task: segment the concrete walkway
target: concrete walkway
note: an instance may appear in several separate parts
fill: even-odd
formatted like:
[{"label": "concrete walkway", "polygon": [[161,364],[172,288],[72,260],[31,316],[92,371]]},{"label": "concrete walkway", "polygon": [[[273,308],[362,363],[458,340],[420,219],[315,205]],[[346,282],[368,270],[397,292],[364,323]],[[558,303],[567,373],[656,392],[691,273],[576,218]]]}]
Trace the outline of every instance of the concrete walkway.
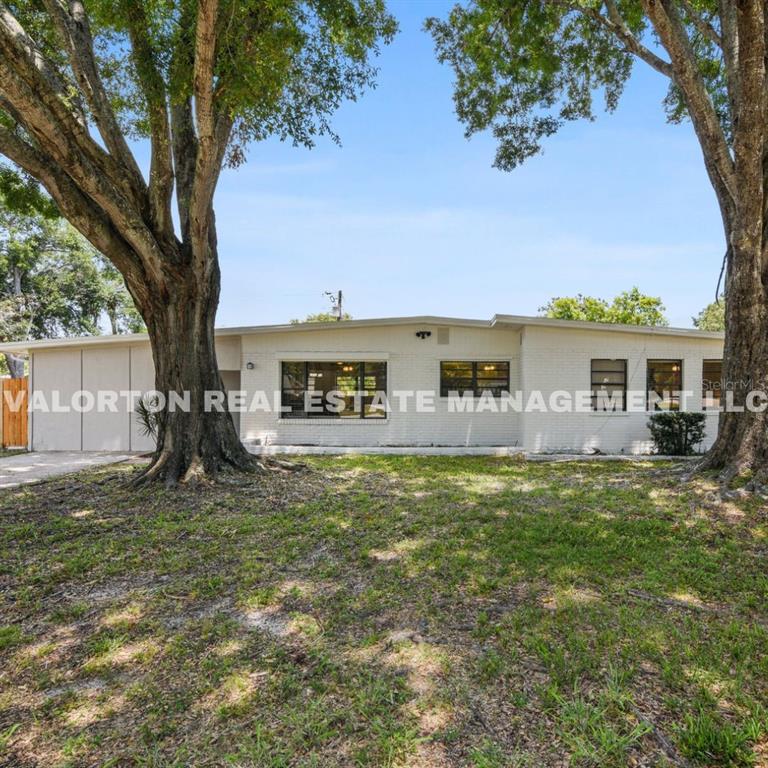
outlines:
[{"label": "concrete walkway", "polygon": [[255,455],[269,456],[282,455],[382,455],[405,456],[485,456],[506,457],[519,456],[530,461],[552,462],[575,461],[649,461],[688,460],[700,458],[699,456],[681,457],[640,454],[591,454],[543,453],[529,452],[519,447],[511,446],[468,446],[464,447],[436,446],[311,446],[273,445],[263,446],[245,442],[246,450]]},{"label": "concrete walkway", "polygon": [[47,452],[43,453],[20,453],[16,455],[0,458],[0,489],[6,489],[37,482],[58,476],[80,471],[92,467],[121,462],[136,458],[138,454],[108,452]]}]

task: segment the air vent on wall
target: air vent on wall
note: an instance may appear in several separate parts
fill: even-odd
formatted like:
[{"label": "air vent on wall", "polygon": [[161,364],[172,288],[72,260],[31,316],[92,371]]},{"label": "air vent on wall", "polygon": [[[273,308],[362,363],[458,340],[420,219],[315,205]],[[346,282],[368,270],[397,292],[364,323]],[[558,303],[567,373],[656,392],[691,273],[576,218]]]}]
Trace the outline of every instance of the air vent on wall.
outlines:
[{"label": "air vent on wall", "polygon": [[437,329],[437,343],[440,345],[445,345],[449,344],[450,340],[450,329],[446,327],[442,327]]}]

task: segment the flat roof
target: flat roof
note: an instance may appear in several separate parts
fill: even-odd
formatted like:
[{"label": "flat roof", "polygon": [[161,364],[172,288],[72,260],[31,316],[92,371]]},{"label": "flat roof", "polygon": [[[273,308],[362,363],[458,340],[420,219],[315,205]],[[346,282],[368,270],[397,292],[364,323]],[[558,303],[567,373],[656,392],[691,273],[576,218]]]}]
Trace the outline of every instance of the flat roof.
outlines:
[{"label": "flat roof", "polygon": [[[562,320],[543,317],[497,314],[489,320],[470,319],[428,315],[321,322],[217,328],[215,332],[217,338],[268,333],[286,333],[302,331],[321,331],[420,324],[427,325],[474,327],[479,328],[519,329],[528,326],[540,326],[568,330],[602,331],[688,337],[723,340],[723,332],[702,331],[696,329],[653,326],[622,325],[581,321]],[[55,348],[75,348],[89,346],[147,343],[150,339],[146,333],[58,338],[0,344],[0,353],[7,352],[15,354]]]},{"label": "flat roof", "polygon": [[724,332],[716,331],[704,331],[693,328],[684,328],[664,326],[648,326],[604,323],[587,321],[565,320],[536,316],[497,315],[491,321],[491,325],[500,325],[517,327],[532,326],[541,326],[572,330],[596,330],[613,332],[634,333],[714,339],[724,339]]}]

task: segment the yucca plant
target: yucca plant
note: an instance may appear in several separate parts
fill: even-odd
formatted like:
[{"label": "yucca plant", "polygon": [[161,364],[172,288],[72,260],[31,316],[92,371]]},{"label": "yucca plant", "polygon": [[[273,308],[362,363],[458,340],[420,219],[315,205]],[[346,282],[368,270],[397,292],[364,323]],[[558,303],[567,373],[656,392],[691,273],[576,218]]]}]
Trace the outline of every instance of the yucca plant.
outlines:
[{"label": "yucca plant", "polygon": [[164,413],[159,407],[159,399],[157,395],[149,396],[145,395],[138,400],[136,404],[136,411],[138,424],[142,435],[151,437],[156,440],[158,435]]}]

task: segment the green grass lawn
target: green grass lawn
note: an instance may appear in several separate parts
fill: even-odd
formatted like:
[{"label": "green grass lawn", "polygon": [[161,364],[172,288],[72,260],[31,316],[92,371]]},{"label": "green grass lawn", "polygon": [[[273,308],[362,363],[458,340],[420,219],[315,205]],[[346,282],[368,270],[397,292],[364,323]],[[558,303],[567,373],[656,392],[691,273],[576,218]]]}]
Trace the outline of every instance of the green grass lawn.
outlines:
[{"label": "green grass lawn", "polygon": [[508,459],[348,457],[311,459],[303,472],[239,479],[202,491],[128,487],[134,467],[110,467],[0,494],[0,766],[253,766],[405,766],[414,767],[768,765],[768,508],[758,500],[720,502],[705,480],[682,485],[674,466],[646,463],[524,463]]}]

